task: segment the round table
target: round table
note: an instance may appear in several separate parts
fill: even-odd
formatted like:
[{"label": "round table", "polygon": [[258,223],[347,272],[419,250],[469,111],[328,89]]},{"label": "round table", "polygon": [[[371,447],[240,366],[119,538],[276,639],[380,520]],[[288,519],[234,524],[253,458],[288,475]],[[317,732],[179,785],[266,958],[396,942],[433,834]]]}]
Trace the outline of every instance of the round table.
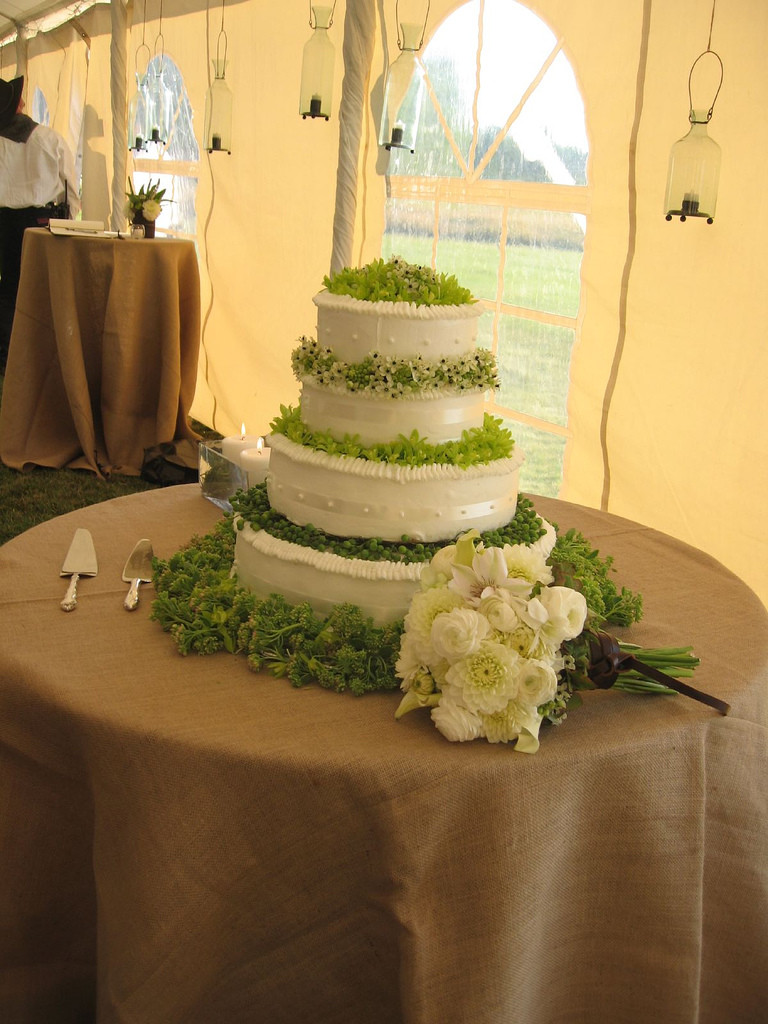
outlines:
[{"label": "round table", "polygon": [[171,239],[136,241],[83,235],[59,236],[40,228],[25,231],[20,282],[0,413],[0,457],[7,466],[21,470],[34,465],[88,469],[100,475],[141,473],[147,450],[166,442],[198,439],[187,418],[196,387],[200,331],[200,287],[196,248],[191,240]]},{"label": "round table", "polygon": [[[768,616],[745,584],[708,556],[638,524],[566,503],[536,498],[537,508],[553,523],[581,528],[603,555],[614,554],[618,582],[644,594],[646,617],[627,635],[648,646],[692,643],[702,662],[693,683],[732,704],[728,718],[690,699],[592,691],[562,726],[543,730],[541,749],[533,757],[488,743],[451,744],[418,712],[396,722],[397,692],[356,698],[252,673],[241,655],[179,656],[172,639],[150,620],[152,589],[144,587],[137,611],[123,610],[122,566],[137,539],[148,536],[164,559],[222,514],[194,485],[144,492],[87,508],[39,525],[0,549],[0,1017],[16,1024],[75,1022],[334,1024],[501,1024],[616,1024],[752,1024],[765,1016],[768,972],[768,811],[766,797]],[[98,576],[80,581],[78,610],[63,614],[60,567],[76,527],[91,530],[99,560]]]}]

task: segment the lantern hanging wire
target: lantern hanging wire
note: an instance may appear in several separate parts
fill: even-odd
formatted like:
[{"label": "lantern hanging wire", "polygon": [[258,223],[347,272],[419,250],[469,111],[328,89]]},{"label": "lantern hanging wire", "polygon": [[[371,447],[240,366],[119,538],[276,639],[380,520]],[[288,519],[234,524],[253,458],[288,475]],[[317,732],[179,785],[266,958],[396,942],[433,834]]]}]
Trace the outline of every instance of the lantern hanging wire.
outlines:
[{"label": "lantern hanging wire", "polygon": [[147,66],[152,55],[146,42],[146,0],[143,0],[142,9],[142,33],[141,42],[135,52],[135,73],[137,88],[129,105],[128,115],[129,125],[129,133],[133,136],[128,151],[141,152],[146,151],[146,140],[148,127],[146,123],[147,109],[146,80],[146,71],[143,80],[139,70],[139,56],[142,50],[147,50]]},{"label": "lantern hanging wire", "polygon": [[[224,28],[224,12],[225,0],[222,0],[221,13],[221,24],[219,33],[217,39],[217,46],[216,50],[217,54],[217,61],[223,60],[223,64],[219,65],[222,69],[222,73],[221,77],[225,77],[224,70],[226,63],[228,44],[227,35]],[[224,49],[224,54],[222,59],[220,56],[220,48],[223,37]]]},{"label": "lantern hanging wire", "polygon": [[150,82],[150,99],[155,100],[158,107],[158,121],[163,121],[162,126],[153,123],[148,141],[161,145],[167,145],[167,138],[161,138],[161,134],[167,134],[167,112],[164,108],[163,99],[163,73],[165,65],[164,36],[162,31],[163,23],[163,0],[160,0],[158,33],[154,42],[153,59],[156,63],[153,72],[156,76],[157,82],[157,89],[153,90]]},{"label": "lantern hanging wire", "polygon": [[[402,51],[405,45],[405,41],[401,34],[401,25],[399,17],[399,0],[396,0],[396,13],[395,17],[397,29],[397,40],[398,48]],[[423,44],[430,8],[431,0],[427,0],[427,5],[420,39],[416,50],[420,50]]]},{"label": "lantern hanging wire", "polygon": [[[311,0],[309,0],[309,8],[310,12],[309,21],[309,25],[314,31],[317,26],[316,17],[313,21],[313,6]],[[328,22],[327,28],[332,28],[337,0],[334,0],[330,16]]]}]

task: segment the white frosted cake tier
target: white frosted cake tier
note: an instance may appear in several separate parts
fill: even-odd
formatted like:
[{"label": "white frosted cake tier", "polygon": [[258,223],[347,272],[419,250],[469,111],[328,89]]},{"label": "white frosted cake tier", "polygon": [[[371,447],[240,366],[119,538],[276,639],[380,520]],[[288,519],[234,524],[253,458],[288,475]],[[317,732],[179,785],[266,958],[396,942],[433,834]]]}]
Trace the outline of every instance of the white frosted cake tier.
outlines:
[{"label": "white frosted cake tier", "polygon": [[483,312],[477,303],[448,306],[420,306],[406,302],[368,302],[324,291],[317,294],[313,299],[318,311],[317,340],[320,345],[331,348],[338,359],[348,362],[358,362],[374,351],[386,356],[405,358],[421,354],[424,358],[454,357],[475,352],[478,319]]},{"label": "white frosted cake tier", "polygon": [[405,398],[335,391],[304,381],[302,385],[301,406],[302,421],[311,429],[320,432],[329,431],[333,437],[340,439],[347,435],[358,436],[363,444],[391,443],[401,434],[409,436],[414,429],[431,444],[460,438],[464,430],[481,427],[484,419],[484,392],[478,391],[452,394],[440,391],[425,392],[414,398]]},{"label": "white frosted cake tier", "polygon": [[398,540],[404,536],[416,541],[450,540],[467,529],[490,530],[506,524],[516,513],[519,469],[525,457],[517,450],[508,458],[466,468],[450,465],[404,466],[328,454],[296,444],[278,433],[270,436],[271,460],[267,483],[270,506],[297,525],[311,525],[335,536]]},{"label": "white frosted cake tier", "polygon": [[261,530],[255,530],[247,524],[239,530],[235,521],[236,535],[234,570],[240,584],[262,598],[278,592],[291,604],[308,602],[318,616],[327,616],[337,604],[350,603],[357,605],[379,625],[394,621],[404,616],[414,594],[418,590],[422,563],[373,562],[359,559],[349,559],[280,540]]}]

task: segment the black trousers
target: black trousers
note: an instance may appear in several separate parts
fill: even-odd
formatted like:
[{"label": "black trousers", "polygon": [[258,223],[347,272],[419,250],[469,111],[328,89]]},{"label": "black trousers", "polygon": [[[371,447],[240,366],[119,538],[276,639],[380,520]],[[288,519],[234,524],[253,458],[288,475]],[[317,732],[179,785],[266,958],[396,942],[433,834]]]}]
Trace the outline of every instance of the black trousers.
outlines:
[{"label": "black trousers", "polygon": [[49,205],[44,207],[33,207],[18,209],[0,207],[0,373],[4,375],[19,283],[22,245],[24,231],[29,227],[45,227],[51,218],[61,218],[67,215],[64,206]]}]

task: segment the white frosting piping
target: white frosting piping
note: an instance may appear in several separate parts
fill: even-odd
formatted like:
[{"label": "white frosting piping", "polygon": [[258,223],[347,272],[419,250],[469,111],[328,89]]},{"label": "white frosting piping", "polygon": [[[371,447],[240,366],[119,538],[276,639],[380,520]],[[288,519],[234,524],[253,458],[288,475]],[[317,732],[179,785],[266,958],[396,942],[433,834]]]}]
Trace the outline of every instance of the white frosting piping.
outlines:
[{"label": "white frosting piping", "polygon": [[403,318],[411,320],[450,320],[465,319],[482,316],[483,310],[476,302],[457,305],[419,305],[409,302],[369,301],[359,300],[345,294],[338,295],[324,290],[314,296],[313,301],[317,307],[364,314],[373,316]]},{"label": "white frosting piping", "polygon": [[321,552],[314,549],[278,539],[263,530],[255,531],[247,524],[240,533],[243,542],[252,546],[254,550],[268,557],[274,557],[289,562],[301,564],[326,573],[336,574],[360,579],[386,581],[418,581],[425,562],[408,563],[384,561],[370,561],[352,558],[347,558],[328,552]]}]

